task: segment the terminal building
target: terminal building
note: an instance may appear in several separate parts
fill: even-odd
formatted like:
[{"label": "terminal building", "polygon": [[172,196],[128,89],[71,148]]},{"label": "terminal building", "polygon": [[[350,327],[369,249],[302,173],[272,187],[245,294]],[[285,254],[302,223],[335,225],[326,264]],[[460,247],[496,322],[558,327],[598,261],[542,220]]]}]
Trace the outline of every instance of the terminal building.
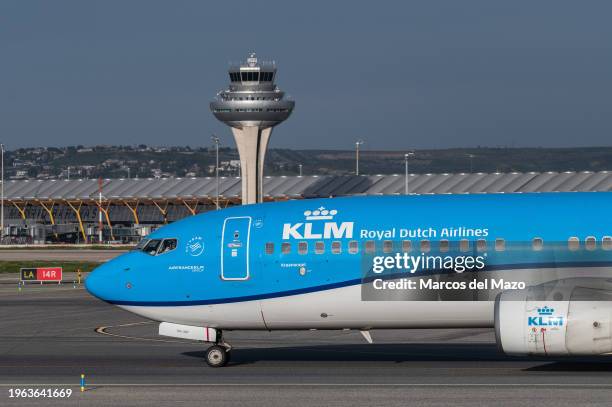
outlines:
[{"label": "terminal building", "polygon": [[[100,200],[98,180],[57,180],[51,181],[31,180],[7,181],[5,187],[4,215],[5,226],[3,243],[21,244],[63,242],[70,243],[98,243],[99,213],[102,212],[103,242],[133,243],[160,226],[188,216],[216,209],[216,178],[169,178],[165,179],[104,179],[101,186],[102,196]],[[498,173],[410,174],[408,184],[409,194],[466,194],[589,191],[593,192],[612,191],[612,171],[596,172]],[[364,195],[400,195],[406,193],[405,175],[326,176],[272,176],[263,178],[263,201],[272,201]],[[242,204],[241,178],[220,177],[219,198],[222,207]]]}]

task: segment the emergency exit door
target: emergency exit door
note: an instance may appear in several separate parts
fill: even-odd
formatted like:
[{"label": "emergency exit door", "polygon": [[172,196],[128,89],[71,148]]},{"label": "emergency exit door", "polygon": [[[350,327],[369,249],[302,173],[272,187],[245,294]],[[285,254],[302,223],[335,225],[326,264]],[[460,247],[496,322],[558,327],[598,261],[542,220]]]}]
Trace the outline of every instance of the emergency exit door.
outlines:
[{"label": "emergency exit door", "polygon": [[225,219],[223,226],[222,237],[221,262],[221,278],[224,280],[247,280],[249,277],[249,241],[251,221],[251,217],[232,217]]}]

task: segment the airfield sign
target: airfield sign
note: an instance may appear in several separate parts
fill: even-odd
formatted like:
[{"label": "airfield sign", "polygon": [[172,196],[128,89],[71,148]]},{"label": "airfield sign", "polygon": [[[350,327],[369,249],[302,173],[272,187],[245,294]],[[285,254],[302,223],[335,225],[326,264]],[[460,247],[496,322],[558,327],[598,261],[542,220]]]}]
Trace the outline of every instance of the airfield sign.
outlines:
[{"label": "airfield sign", "polygon": [[20,268],[21,274],[20,272],[21,281],[39,282],[48,281],[57,282],[61,282],[62,278],[62,267],[38,267],[34,268]]}]

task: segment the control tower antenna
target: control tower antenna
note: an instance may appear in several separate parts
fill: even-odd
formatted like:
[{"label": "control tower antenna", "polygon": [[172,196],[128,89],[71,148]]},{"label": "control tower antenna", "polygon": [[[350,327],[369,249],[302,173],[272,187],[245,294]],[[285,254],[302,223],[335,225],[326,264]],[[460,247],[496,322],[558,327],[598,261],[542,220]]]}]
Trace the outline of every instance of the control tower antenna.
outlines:
[{"label": "control tower antenna", "polygon": [[264,160],[272,128],[287,119],[293,110],[295,102],[285,98],[285,94],[275,85],[276,67],[275,63],[268,63],[260,62],[255,53],[251,53],[247,59],[246,63],[230,67],[229,72],[230,84],[228,89],[219,92],[215,100],[210,103],[210,108],[216,118],[231,127],[240,157],[242,182],[242,204],[248,204],[262,202],[263,198],[263,180]]}]

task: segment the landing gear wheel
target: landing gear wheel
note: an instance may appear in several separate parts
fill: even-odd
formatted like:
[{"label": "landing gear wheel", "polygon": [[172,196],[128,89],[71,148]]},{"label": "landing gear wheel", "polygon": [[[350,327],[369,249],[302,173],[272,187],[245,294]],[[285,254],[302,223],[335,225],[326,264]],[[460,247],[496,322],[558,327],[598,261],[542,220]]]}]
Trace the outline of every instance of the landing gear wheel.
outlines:
[{"label": "landing gear wheel", "polygon": [[229,359],[229,354],[228,349],[224,347],[219,345],[213,345],[207,349],[206,354],[206,363],[211,367],[223,367],[228,363]]}]

